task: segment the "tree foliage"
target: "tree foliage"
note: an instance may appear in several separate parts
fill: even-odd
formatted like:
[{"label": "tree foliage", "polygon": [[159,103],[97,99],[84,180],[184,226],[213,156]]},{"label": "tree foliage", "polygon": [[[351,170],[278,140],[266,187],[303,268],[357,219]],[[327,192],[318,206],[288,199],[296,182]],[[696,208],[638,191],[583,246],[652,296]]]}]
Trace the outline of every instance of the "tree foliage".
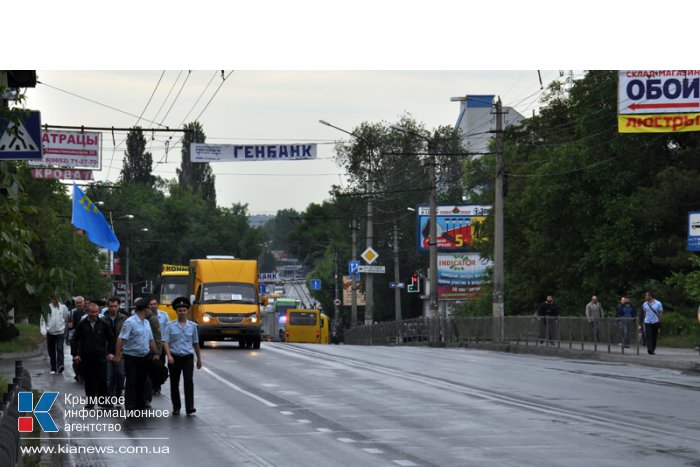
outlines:
[{"label": "tree foliage", "polygon": [[[622,294],[630,294],[639,302],[643,288],[655,286],[657,295],[669,309],[688,307],[689,297],[666,281],[673,273],[689,272],[691,267],[685,248],[688,211],[698,208],[700,200],[698,145],[700,140],[696,134],[620,134],[617,130],[617,72],[597,71],[589,73],[567,92],[559,82],[548,88],[540,114],[506,130],[504,154],[508,188],[505,204],[505,243],[506,311],[510,314],[530,314],[547,294],[553,294],[566,313],[581,314],[592,294],[600,297],[611,312]],[[465,163],[465,187],[472,201],[492,203],[493,155]],[[492,249],[490,242],[483,247],[487,255]]]},{"label": "tree foliage", "polygon": [[209,205],[216,206],[215,177],[209,163],[195,163],[191,162],[190,143],[205,143],[206,137],[202,125],[196,121],[183,125],[186,131],[181,140],[182,146],[181,152],[182,156],[181,166],[177,171],[178,178],[180,186],[200,195]]},{"label": "tree foliage", "polygon": [[140,127],[136,127],[127,134],[126,144],[127,148],[121,172],[121,181],[127,183],[133,183],[150,184],[154,183],[155,178],[152,174],[152,154],[146,151],[146,140]]}]

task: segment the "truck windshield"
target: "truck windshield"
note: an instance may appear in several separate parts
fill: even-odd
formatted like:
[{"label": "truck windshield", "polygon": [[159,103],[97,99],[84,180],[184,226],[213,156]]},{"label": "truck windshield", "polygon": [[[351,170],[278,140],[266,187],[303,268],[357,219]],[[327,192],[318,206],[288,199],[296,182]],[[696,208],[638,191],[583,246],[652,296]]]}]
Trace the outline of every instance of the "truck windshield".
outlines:
[{"label": "truck windshield", "polygon": [[256,292],[252,284],[234,283],[210,283],[204,285],[202,295],[202,303],[256,303]]},{"label": "truck windshield", "polygon": [[170,303],[175,298],[187,295],[187,288],[188,276],[162,276],[160,295],[160,301],[163,303]]}]

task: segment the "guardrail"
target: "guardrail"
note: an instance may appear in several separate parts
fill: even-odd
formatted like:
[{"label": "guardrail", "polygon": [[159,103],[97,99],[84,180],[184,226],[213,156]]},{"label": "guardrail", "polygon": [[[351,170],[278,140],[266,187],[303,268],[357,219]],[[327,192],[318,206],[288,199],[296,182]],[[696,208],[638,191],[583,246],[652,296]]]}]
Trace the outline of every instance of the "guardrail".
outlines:
[{"label": "guardrail", "polygon": [[0,465],[5,466],[21,466],[20,440],[20,434],[18,430],[18,420],[19,416],[17,399],[20,391],[31,391],[31,377],[27,371],[23,369],[21,361],[15,361],[15,376],[12,383],[8,383],[7,391],[4,395],[3,400],[0,404]]},{"label": "guardrail", "polygon": [[430,345],[437,346],[449,344],[486,343],[510,344],[530,346],[550,346],[561,348],[625,353],[631,351],[638,353],[641,341],[638,331],[639,323],[636,318],[602,318],[590,321],[584,317],[566,317],[508,316],[503,318],[485,317],[453,317],[445,320],[425,318],[381,323],[356,327],[345,331],[344,342],[351,345]]}]

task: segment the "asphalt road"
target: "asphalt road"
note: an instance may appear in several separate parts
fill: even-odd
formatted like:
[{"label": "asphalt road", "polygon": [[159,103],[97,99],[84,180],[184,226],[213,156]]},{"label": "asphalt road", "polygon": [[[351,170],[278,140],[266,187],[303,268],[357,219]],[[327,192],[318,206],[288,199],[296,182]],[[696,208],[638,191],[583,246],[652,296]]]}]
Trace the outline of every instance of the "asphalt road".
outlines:
[{"label": "asphalt road", "polygon": [[[436,349],[421,347],[372,347],[304,345],[265,343],[259,351],[242,350],[232,343],[220,343],[203,351],[205,368],[195,372],[196,415],[128,421],[112,419],[123,426],[119,433],[72,433],[70,441],[55,439],[49,443],[69,443],[75,446],[119,446],[168,447],[170,453],[112,454],[87,453],[64,455],[62,463],[80,465],[150,465],[185,466],[216,465],[277,466],[331,465],[339,467],[364,465],[547,466],[700,466],[700,377],[673,371],[630,365],[460,349]],[[74,394],[83,394],[69,371],[50,377],[44,357],[26,361],[37,386]],[[161,396],[154,396],[153,408],[171,408],[167,383]],[[80,420],[59,420],[60,425]]]}]

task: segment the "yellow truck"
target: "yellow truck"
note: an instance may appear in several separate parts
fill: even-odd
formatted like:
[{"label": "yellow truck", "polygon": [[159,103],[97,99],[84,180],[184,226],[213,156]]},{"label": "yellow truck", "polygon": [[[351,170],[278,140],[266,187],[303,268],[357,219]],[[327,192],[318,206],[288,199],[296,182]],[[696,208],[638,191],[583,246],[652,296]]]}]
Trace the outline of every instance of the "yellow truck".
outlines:
[{"label": "yellow truck", "polygon": [[267,305],[267,297],[259,294],[257,261],[228,258],[217,258],[213,259],[191,259],[189,265],[188,289],[192,305],[190,309],[190,319],[198,324],[199,342],[203,346],[206,341],[220,341],[227,340],[238,341],[240,347],[259,349],[261,340],[261,324],[260,305]]},{"label": "yellow truck", "polygon": [[187,265],[179,265],[163,264],[159,284],[159,310],[166,312],[171,320],[177,320],[177,313],[171,307],[172,300],[181,296],[187,296],[188,290],[187,282],[188,284],[189,269]]}]

